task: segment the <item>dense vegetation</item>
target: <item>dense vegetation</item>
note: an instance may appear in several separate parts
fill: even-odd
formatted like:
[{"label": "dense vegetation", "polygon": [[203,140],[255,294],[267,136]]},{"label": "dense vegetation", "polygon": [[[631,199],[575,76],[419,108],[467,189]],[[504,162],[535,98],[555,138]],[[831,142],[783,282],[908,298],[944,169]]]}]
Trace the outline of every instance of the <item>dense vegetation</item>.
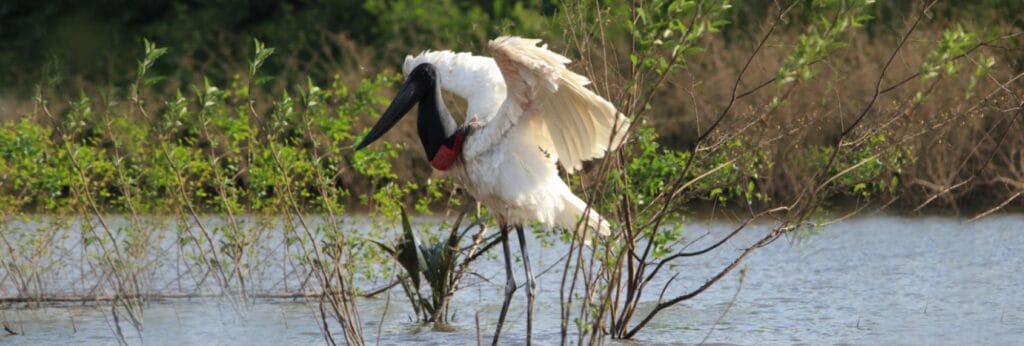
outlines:
[{"label": "dense vegetation", "polygon": [[[8,4],[0,8],[4,36],[0,58],[0,119],[5,119],[4,159],[18,178],[0,187],[5,198],[19,200],[17,209],[33,210],[66,202],[71,184],[59,172],[41,176],[37,171],[69,172],[68,163],[57,155],[62,136],[97,152],[99,160],[113,160],[105,150],[117,142],[128,167],[141,173],[156,171],[155,162],[136,162],[134,157],[156,159],[152,144],[159,132],[166,140],[195,147],[212,144],[239,191],[245,210],[255,210],[269,205],[266,182],[250,149],[268,148],[245,140],[290,139],[300,146],[318,143],[317,151],[338,156],[322,164],[338,172],[337,185],[347,191],[339,203],[355,207],[382,177],[364,176],[357,166],[367,164],[346,148],[380,110],[396,80],[395,70],[404,55],[429,48],[480,51],[488,38],[504,33],[543,37],[554,47],[574,50],[560,34],[567,24],[557,4],[529,2],[316,1],[195,3],[186,1],[140,2],[97,1],[80,5],[57,1]],[[775,129],[774,138],[800,127],[816,131],[798,154],[779,148],[751,148],[751,141],[733,137],[728,146],[751,157],[691,192],[707,200],[741,198],[750,202],[794,196],[796,184],[785,183],[808,176],[798,167],[814,167],[807,159],[821,156],[841,128],[844,116],[822,116],[835,111],[827,106],[865,97],[871,86],[868,79],[914,8],[907,2],[885,2],[866,10],[863,30],[835,33],[847,47],[827,47],[829,67],[814,66],[814,79],[805,71],[792,71],[810,87],[796,89],[765,124]],[[830,201],[850,201],[871,195],[900,199],[892,206],[913,211],[932,195],[978,172],[986,174],[928,204],[943,209],[981,211],[1016,192],[1007,180],[1020,181],[1010,167],[1021,139],[1015,135],[994,160],[980,159],[972,145],[983,145],[999,117],[983,116],[997,108],[972,109],[968,122],[942,134],[945,146],[922,139],[905,142],[830,188]],[[678,161],[699,134],[700,125],[712,122],[715,108],[728,102],[728,73],[734,70],[768,17],[769,2],[734,3],[717,35],[703,38],[692,47],[706,52],[686,55],[685,73],[672,73],[652,102],[653,111],[643,137],[660,143],[643,151],[682,150],[664,155]],[[974,53],[962,67],[988,73],[992,69],[1008,74],[1024,69],[1018,38],[1003,40],[979,52],[976,46],[1024,26],[1018,2],[950,1],[937,4],[920,30],[931,38],[909,43],[892,75],[919,73],[935,46],[944,28],[960,24],[962,37],[940,54]],[[796,10],[779,30],[777,44],[765,48],[766,61],[754,66],[750,80],[769,78],[795,61],[782,61],[802,29],[815,21],[809,11]],[[943,115],[948,110],[966,106],[983,74],[955,73],[914,113]],[[417,158],[415,142],[399,142],[392,172],[405,185],[406,204],[436,193],[424,190],[430,169]],[[133,70],[144,36],[167,49],[142,78]],[[275,47],[275,54],[261,66],[259,80],[249,81],[247,61],[251,60],[253,36]],[[315,125],[305,133],[294,119],[285,126],[267,127],[283,103]],[[142,179],[137,186],[153,204],[170,197],[166,180]],[[774,96],[757,94],[737,100],[737,112],[744,116],[758,117],[756,106],[771,103]],[[49,159],[27,165],[12,153],[33,157],[35,153],[17,148],[25,144],[50,153]],[[103,209],[117,209],[118,189],[103,185]],[[625,42],[629,30],[614,23],[608,27],[608,41]],[[301,97],[316,87],[322,101],[308,113]],[[885,145],[898,135],[872,133],[869,143]],[[209,197],[216,184],[192,179]],[[53,114],[52,120],[40,112],[39,102],[46,102]],[[58,129],[71,119],[84,123],[76,128]],[[893,99],[912,97],[911,91],[895,90]],[[797,143],[778,140],[776,146],[797,147]],[[254,118],[242,107],[253,101]],[[212,126],[196,123],[200,113]],[[628,8],[611,8],[611,13],[626,13]],[[886,131],[912,131],[910,125]],[[25,191],[49,191],[24,197]],[[112,7],[120,8],[114,17],[107,14]],[[615,57],[622,60],[627,52],[613,52]],[[181,121],[175,128],[163,122]],[[323,134],[333,140],[314,140]]]},{"label": "dense vegetation", "polygon": [[[433,235],[421,252],[409,225],[399,235],[382,226],[399,224],[405,209],[467,218],[473,200],[444,180],[431,176],[409,122],[404,122],[379,145],[356,152],[351,149],[386,105],[402,76],[395,72],[404,55],[427,49],[466,50],[482,54],[487,39],[500,34],[536,36],[577,61],[569,67],[592,78],[594,88],[634,121],[628,144],[605,159],[588,164],[583,173],[566,177],[576,191],[616,224],[617,234],[585,252],[579,235],[562,235],[573,251],[565,261],[563,293],[585,289],[586,299],[567,298],[563,306],[563,343],[572,320],[580,338],[632,337],[661,310],[697,295],[734,269],[749,253],[786,234],[804,231],[835,218],[833,212],[888,208],[914,212],[928,208],[975,217],[1024,205],[1024,80],[1024,5],[1014,1],[875,2],[866,0],[753,1],[749,2],[666,0],[632,3],[417,1],[320,1],[25,2],[0,4],[0,210],[3,271],[2,292],[43,301],[48,292],[40,277],[60,276],[40,258],[50,258],[55,239],[75,238],[91,267],[102,268],[103,276],[83,270],[77,274],[111,296],[114,308],[139,328],[145,299],[159,293],[147,284],[155,266],[191,262],[196,272],[178,277],[177,291],[219,293],[245,299],[265,292],[251,281],[278,260],[292,266],[281,275],[285,293],[307,294],[344,327],[346,341],[362,340],[354,294],[397,277],[425,321],[441,321],[463,271],[485,246],[486,210],[469,225],[482,231],[474,238],[453,226],[448,237]],[[724,206],[741,231],[751,220],[770,216],[775,228],[694,293],[658,301],[651,313],[636,308],[651,299],[648,283],[676,260],[704,253],[687,251],[679,221],[697,209],[717,213]],[[372,220],[363,228],[343,220],[352,210]],[[177,251],[173,258],[140,263],[128,259]],[[421,297],[420,274],[428,278],[431,300]],[[406,256],[423,256],[429,267],[411,265]],[[389,254],[400,259],[404,274],[389,265]],[[316,284],[289,287],[302,277],[315,278]],[[462,109],[462,101],[449,97],[452,109]],[[171,249],[160,241],[173,237]]]}]

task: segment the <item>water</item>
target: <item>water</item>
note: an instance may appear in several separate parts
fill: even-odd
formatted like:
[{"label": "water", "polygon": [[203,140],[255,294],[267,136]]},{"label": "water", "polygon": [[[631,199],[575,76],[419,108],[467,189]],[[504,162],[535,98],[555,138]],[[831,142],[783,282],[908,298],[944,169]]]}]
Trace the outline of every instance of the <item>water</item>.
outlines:
[{"label": "water", "polygon": [[[883,344],[1007,344],[1019,342],[1024,333],[1024,255],[1024,216],[998,216],[967,224],[948,218],[905,218],[873,215],[838,223],[807,239],[781,239],[747,258],[745,281],[739,291],[739,270],[697,298],[664,311],[631,342],[690,343],[765,344],[824,343]],[[155,302],[146,307],[144,340],[133,335],[130,342],[147,344],[304,345],[325,342],[319,330],[315,304],[285,300],[259,301],[239,314],[226,303],[213,300]],[[426,343],[430,344],[475,343],[478,335],[474,317],[478,315],[484,340],[489,340],[500,306],[504,280],[500,258],[488,258],[472,266],[478,276],[467,276],[454,304],[455,318],[451,330],[439,331],[411,322],[412,311],[400,290],[393,290],[389,304],[385,296],[358,301],[367,341],[374,344],[380,327],[380,344]],[[0,319],[6,320],[19,335],[0,336],[1,344],[113,344],[108,307],[74,304],[35,309],[19,307],[0,310]],[[558,343],[560,259],[566,250],[558,245],[544,248],[532,238],[530,246],[535,272],[553,268],[540,276],[535,340],[543,344]],[[744,233],[706,256],[686,259],[670,270],[682,273],[667,295],[683,293],[695,288],[766,231],[765,225]],[[507,320],[504,340],[513,344],[522,343],[525,325],[525,291],[518,291]],[[712,242],[730,229],[727,224],[711,221],[687,224],[686,233],[694,236],[709,233],[701,242]],[[334,330],[336,339],[341,340],[340,330]],[[385,305],[389,307],[380,325]]]}]

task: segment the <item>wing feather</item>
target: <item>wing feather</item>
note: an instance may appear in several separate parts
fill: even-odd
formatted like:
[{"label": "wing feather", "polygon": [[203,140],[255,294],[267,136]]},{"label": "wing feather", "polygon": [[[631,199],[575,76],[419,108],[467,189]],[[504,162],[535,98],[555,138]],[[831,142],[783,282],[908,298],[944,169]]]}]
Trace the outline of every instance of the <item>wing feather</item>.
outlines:
[{"label": "wing feather", "polygon": [[[496,117],[482,130],[481,137],[494,144],[505,136],[509,130],[524,121],[533,123],[529,128],[538,145],[559,162],[570,173],[582,167],[582,162],[604,156],[607,151],[617,149],[624,141],[629,122],[612,104],[585,87],[590,81],[586,78],[567,69],[565,65],[572,61],[539,45],[540,40],[515,37],[499,37],[489,42],[489,49],[505,80],[507,96]],[[467,149],[466,155],[474,155],[486,149],[489,145],[482,145]]]}]

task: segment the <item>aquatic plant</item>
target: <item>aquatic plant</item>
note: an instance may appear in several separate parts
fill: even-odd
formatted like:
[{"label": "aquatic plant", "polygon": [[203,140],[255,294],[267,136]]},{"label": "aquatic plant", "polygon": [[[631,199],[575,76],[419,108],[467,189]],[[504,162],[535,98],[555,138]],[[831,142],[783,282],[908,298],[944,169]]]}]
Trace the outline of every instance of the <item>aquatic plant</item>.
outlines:
[{"label": "aquatic plant", "polygon": [[[459,214],[452,225],[448,235],[430,244],[421,243],[403,207],[401,214],[403,236],[393,246],[380,242],[375,242],[396,260],[405,271],[398,277],[415,312],[423,322],[447,322],[449,304],[457,289],[461,278],[470,264],[482,250],[489,248],[482,244],[486,230],[486,225],[478,219],[462,229],[462,223],[468,213],[468,209]],[[463,246],[461,241],[467,232],[475,228],[480,228],[471,245]],[[429,287],[429,299],[423,296]]]}]

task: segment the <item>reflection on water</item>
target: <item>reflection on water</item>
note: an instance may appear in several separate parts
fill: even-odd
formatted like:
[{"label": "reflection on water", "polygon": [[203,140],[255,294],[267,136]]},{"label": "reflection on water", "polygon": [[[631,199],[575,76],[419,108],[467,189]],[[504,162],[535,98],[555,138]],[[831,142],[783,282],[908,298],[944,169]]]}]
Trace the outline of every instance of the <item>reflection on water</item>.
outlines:
[{"label": "reflection on water", "polygon": [[[748,270],[745,283],[726,315],[722,316],[739,284],[735,273],[697,299],[664,312],[637,336],[638,341],[698,343],[715,327],[707,342],[747,344],[780,343],[934,343],[951,344],[972,343],[1003,344],[1019,342],[1024,333],[1024,270],[1024,216],[994,217],[969,224],[946,218],[906,218],[884,217],[864,217],[833,225],[807,240],[779,241],[755,253],[744,263]],[[324,342],[317,325],[316,304],[287,300],[259,301],[238,313],[230,305],[213,300],[153,302],[145,310],[144,344],[315,344]],[[489,258],[473,265],[478,276],[468,276],[453,306],[456,314],[452,329],[439,332],[412,322],[412,312],[399,289],[392,292],[390,304],[385,296],[358,301],[367,341],[374,342],[379,328],[381,344],[476,342],[476,314],[485,338],[492,332],[504,281],[500,258]],[[36,309],[15,307],[0,311],[1,316],[19,335],[0,336],[0,343],[29,344],[114,344],[107,307],[74,304]],[[543,248],[536,242],[530,244],[535,268],[552,269],[539,277],[538,319],[535,340],[558,343],[558,292],[561,266],[554,265],[565,251],[558,246]],[[670,292],[683,292],[693,289],[764,231],[751,231],[706,256],[672,269],[682,273]],[[516,343],[525,330],[525,294],[519,290],[506,323],[506,341]],[[712,222],[688,224],[687,233],[696,236],[710,231],[707,242],[729,230],[728,225]],[[385,305],[389,309],[380,324]]]}]

